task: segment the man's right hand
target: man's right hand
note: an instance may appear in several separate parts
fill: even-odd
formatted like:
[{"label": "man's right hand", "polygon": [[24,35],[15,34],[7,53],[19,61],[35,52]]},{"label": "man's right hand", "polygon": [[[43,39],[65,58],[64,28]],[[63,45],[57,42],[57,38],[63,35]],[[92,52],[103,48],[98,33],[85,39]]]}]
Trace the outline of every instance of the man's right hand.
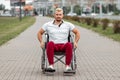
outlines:
[{"label": "man's right hand", "polygon": [[77,44],[78,43],[74,42],[74,48],[77,48]]},{"label": "man's right hand", "polygon": [[43,41],[41,42],[40,43],[40,47],[43,48],[44,48],[45,45]]}]

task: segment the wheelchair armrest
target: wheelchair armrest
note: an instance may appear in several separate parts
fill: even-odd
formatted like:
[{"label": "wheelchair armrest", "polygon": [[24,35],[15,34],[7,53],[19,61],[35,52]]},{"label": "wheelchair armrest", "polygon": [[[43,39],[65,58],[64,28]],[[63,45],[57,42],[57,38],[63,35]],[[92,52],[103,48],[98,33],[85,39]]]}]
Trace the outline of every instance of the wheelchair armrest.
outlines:
[{"label": "wheelchair armrest", "polygon": [[74,43],[74,34],[71,32],[69,32],[68,38],[68,42]]},{"label": "wheelchair armrest", "polygon": [[45,32],[45,42],[49,42],[49,36],[47,32]]},{"label": "wheelchair armrest", "polygon": [[49,41],[49,36],[47,32],[45,32],[44,35],[44,48],[41,49],[45,50],[47,45],[47,44]]}]

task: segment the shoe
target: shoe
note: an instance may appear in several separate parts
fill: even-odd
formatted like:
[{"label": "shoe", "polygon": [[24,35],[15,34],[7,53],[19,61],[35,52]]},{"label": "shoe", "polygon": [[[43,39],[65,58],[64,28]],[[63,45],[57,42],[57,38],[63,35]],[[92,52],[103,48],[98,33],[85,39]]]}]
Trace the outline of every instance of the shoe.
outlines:
[{"label": "shoe", "polygon": [[47,66],[49,67],[44,70],[47,72],[55,72],[55,70],[53,66],[51,65],[49,66]]},{"label": "shoe", "polygon": [[75,71],[73,70],[72,69],[70,66],[66,66],[66,70],[65,68],[64,73],[68,75],[69,74],[75,74]]},{"label": "shoe", "polygon": [[48,68],[53,69],[54,69],[53,65],[49,65]]},{"label": "shoe", "polygon": [[70,66],[66,66],[65,72],[73,71],[72,70]]}]

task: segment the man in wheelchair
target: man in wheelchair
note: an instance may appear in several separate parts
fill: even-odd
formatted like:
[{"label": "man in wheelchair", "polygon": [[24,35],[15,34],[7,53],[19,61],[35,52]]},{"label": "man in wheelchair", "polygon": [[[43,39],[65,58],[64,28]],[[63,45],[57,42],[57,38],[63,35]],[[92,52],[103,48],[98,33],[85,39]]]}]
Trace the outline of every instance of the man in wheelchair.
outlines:
[{"label": "man in wheelchair", "polygon": [[[70,64],[72,59],[73,47],[76,48],[77,48],[77,45],[80,38],[80,34],[78,29],[76,28],[75,27],[72,23],[64,21],[63,20],[63,10],[61,8],[57,8],[55,11],[54,16],[54,20],[46,23],[42,26],[38,33],[38,39],[42,48],[43,48],[45,44],[42,38],[43,33],[46,32],[47,32],[47,33],[49,36],[49,41],[46,46],[46,51],[49,64],[48,69],[48,71],[53,72],[55,71],[54,66],[54,52],[57,51],[65,52],[65,62],[66,68],[65,66],[65,71],[70,71],[71,69]],[[74,33],[75,35],[75,39],[73,44],[70,42],[68,42],[68,36],[70,32],[70,31]]]}]

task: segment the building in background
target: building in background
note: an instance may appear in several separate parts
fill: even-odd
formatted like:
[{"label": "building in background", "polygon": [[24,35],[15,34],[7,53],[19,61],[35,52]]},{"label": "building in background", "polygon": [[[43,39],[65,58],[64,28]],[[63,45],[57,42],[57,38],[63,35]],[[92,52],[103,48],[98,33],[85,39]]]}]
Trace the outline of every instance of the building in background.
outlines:
[{"label": "building in background", "polygon": [[10,10],[11,9],[10,4],[10,0],[0,0],[0,4],[1,4],[5,5],[5,9],[9,9]]},{"label": "building in background", "polygon": [[20,0],[10,0],[11,11],[13,15],[17,16],[18,15],[19,17],[20,11],[21,9],[21,14],[24,15],[29,14],[30,16],[30,11],[33,9],[32,4],[33,0],[21,0],[21,3]]},{"label": "building in background", "polygon": [[[102,2],[101,6],[102,5],[105,6],[109,6],[110,3],[110,5],[112,4],[116,5],[116,6],[120,11],[120,0],[21,0],[22,4],[22,7],[21,5],[22,10],[27,10],[25,11],[30,10],[33,8],[40,14],[47,14],[51,13],[49,14],[53,13],[55,8],[60,7],[65,9],[64,12],[65,10],[67,14],[68,10],[68,6],[70,9],[69,13],[70,12],[74,12],[74,7],[77,5],[81,6],[79,7],[81,11],[81,13],[83,12],[87,13],[88,11],[88,13],[92,11],[96,12],[95,11],[95,7],[93,11],[93,7],[97,5],[99,8],[99,4]],[[6,7],[4,8],[11,10],[13,11],[11,12],[15,13],[17,10],[19,13],[20,5],[20,0],[0,0],[0,3],[3,3]],[[109,11],[109,7],[107,11],[108,13]],[[66,8],[67,6],[67,10]],[[30,9],[27,9],[28,8]]]}]

